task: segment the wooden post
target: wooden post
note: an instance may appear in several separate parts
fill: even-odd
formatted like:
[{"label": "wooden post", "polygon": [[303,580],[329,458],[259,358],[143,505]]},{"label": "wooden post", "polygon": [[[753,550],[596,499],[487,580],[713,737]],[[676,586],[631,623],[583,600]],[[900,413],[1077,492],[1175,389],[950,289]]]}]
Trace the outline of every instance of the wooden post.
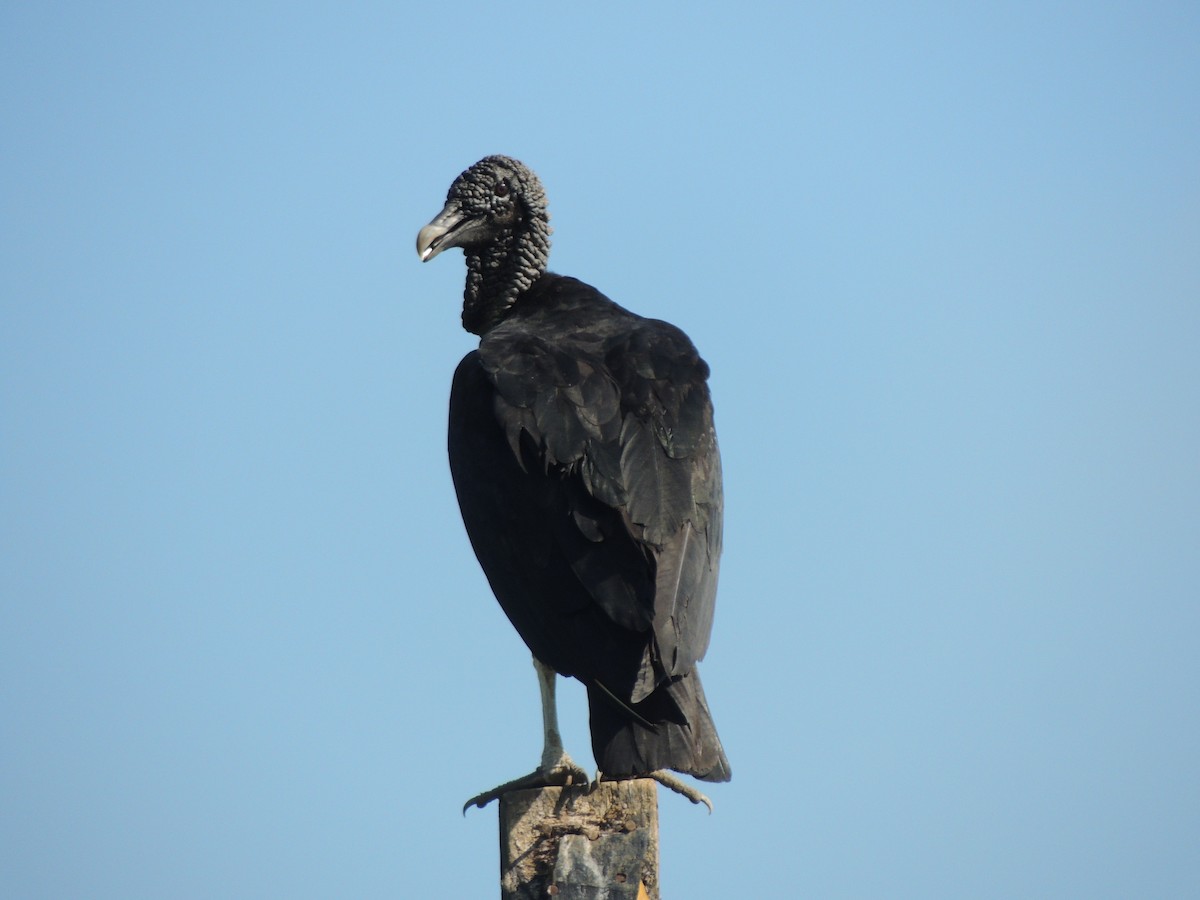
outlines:
[{"label": "wooden post", "polygon": [[591,793],[581,787],[552,787],[510,792],[500,798],[501,900],[659,900],[657,783],[649,778],[627,781],[603,782]]}]

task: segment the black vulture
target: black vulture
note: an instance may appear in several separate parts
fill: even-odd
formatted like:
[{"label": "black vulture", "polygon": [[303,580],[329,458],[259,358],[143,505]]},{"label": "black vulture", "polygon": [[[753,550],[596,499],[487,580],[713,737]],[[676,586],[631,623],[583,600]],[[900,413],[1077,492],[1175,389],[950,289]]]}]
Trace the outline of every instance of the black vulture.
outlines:
[{"label": "black vulture", "polygon": [[632,314],[580,280],[547,272],[550,228],[544,189],[536,175],[515,159],[490,155],[466,170],[451,184],[444,209],[417,236],[417,250],[423,262],[452,247],[463,248],[467,270],[461,323],[481,340],[454,373],[450,402],[448,448],[452,476],[470,543],[503,610],[532,652],[542,691],[545,739],[542,763],[535,772],[468,801],[482,806],[510,788],[589,780],[563,751],[554,707],[554,674],[575,677],[586,685],[597,780],[650,776],[698,801],[707,799],[664,770],[716,782],[730,779],[730,768],[709,711],[696,666],[709,645],[722,541],[722,480],[705,364],[687,336],[672,324]]}]

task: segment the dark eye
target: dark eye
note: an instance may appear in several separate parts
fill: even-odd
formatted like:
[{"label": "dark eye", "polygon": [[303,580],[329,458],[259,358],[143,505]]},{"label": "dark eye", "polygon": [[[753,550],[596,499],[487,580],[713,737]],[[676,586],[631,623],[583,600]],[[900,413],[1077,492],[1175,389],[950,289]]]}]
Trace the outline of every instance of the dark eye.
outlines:
[{"label": "dark eye", "polygon": [[505,197],[509,194],[510,188],[508,180],[505,179],[497,183],[494,189],[494,193],[496,196],[501,198]]}]

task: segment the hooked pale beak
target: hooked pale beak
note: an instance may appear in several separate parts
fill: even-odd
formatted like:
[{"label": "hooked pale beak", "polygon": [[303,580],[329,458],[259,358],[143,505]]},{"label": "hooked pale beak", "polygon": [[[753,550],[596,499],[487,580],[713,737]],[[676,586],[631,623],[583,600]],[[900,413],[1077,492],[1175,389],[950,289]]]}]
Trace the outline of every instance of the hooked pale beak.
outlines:
[{"label": "hooked pale beak", "polygon": [[486,220],[469,216],[462,208],[458,200],[450,200],[436,217],[419,231],[416,242],[416,248],[422,262],[427,262],[445,249],[463,246],[485,236],[479,233],[486,230]]}]

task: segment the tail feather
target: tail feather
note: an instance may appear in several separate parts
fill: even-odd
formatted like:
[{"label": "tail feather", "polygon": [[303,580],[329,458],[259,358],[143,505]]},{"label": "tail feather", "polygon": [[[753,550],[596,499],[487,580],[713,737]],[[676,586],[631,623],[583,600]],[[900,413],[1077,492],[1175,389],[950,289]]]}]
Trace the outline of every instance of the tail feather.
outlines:
[{"label": "tail feather", "polygon": [[588,686],[593,750],[601,773],[614,776],[637,776],[664,769],[685,773],[706,781],[728,781],[731,775],[730,767],[714,725],[698,674],[693,671],[667,681],[639,703],[627,705],[618,702],[600,686]]}]

